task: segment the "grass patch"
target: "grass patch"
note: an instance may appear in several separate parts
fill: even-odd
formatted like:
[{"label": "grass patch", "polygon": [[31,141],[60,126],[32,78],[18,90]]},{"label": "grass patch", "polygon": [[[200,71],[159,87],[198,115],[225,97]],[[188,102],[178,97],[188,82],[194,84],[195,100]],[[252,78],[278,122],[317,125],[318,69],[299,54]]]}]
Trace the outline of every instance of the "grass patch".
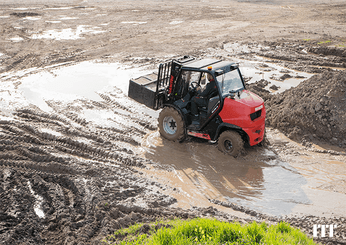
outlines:
[{"label": "grass patch", "polygon": [[324,44],[332,42],[329,40],[325,40],[327,41],[322,41],[317,44]]},{"label": "grass patch", "polygon": [[270,226],[265,223],[258,223],[254,222],[246,225],[242,225],[236,222],[233,223],[223,222],[213,219],[196,218],[191,220],[184,221],[179,219],[152,223],[148,224],[136,224],[128,228],[116,231],[113,235],[107,236],[102,242],[102,244],[122,244],[135,245],[139,244],[158,245],[204,244],[208,245],[221,244],[231,244],[235,245],[239,244],[269,244],[274,245],[297,244],[304,244],[309,245],[315,244],[312,239],[307,237],[304,233],[284,222],[280,222],[279,224]]},{"label": "grass patch", "polygon": [[310,41],[312,39],[303,39],[303,41]]}]

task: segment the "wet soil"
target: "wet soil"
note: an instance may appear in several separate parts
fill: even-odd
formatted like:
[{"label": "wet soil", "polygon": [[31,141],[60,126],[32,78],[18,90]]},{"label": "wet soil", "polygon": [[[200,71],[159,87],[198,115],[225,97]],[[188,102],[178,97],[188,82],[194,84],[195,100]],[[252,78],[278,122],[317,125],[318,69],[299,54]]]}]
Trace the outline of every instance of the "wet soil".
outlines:
[{"label": "wet soil", "polygon": [[327,142],[345,148],[346,146],[346,126],[345,122],[346,116],[346,71],[332,72],[326,72],[316,75],[303,82],[293,89],[288,90],[280,94],[275,95],[266,101],[267,113],[266,124],[278,129],[286,133],[290,138],[303,140],[305,144],[312,141],[319,142]]},{"label": "wet soil", "polygon": [[[273,1],[264,3],[238,1],[178,2],[107,1],[59,2],[33,1],[26,4],[5,0],[0,6],[0,201],[0,244],[97,244],[104,236],[136,222],[146,222],[161,218],[209,216],[224,220],[246,222],[253,220],[272,222],[285,220],[312,236],[313,224],[337,224],[333,238],[314,238],[326,244],[346,244],[345,212],[346,192],[345,145],[345,76],[346,52],[345,17],[346,5],[341,1],[331,1],[327,4],[312,0],[305,3]],[[152,111],[126,97],[129,74],[134,76],[155,69],[160,62],[186,54],[234,60],[239,63],[249,88],[265,100],[267,111],[267,143],[262,147],[247,148],[245,155],[232,159],[219,152],[213,143],[191,138],[180,144],[162,140],[157,131],[157,112]]]}]

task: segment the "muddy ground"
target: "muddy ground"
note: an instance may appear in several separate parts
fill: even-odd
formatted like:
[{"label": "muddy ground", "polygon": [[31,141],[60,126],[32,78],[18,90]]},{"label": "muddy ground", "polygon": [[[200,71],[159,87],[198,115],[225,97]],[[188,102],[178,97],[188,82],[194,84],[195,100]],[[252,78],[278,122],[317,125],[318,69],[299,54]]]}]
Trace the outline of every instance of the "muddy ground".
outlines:
[{"label": "muddy ground", "polygon": [[[311,236],[313,224],[337,224],[333,238],[314,238],[323,243],[346,244],[346,207],[345,128],[346,4],[341,1],[309,1],[303,4],[296,1],[268,1],[264,3],[247,1],[174,2],[170,1],[151,2],[131,1],[74,1],[72,5],[65,2],[34,1],[26,4],[6,1],[0,4],[0,113],[0,244],[97,244],[104,236],[133,223],[150,221],[160,218],[212,216],[225,220],[250,221],[254,219],[274,222],[285,219]],[[77,72],[77,77],[59,81],[53,91],[68,90],[67,85],[81,76],[89,86],[101,86],[105,73],[135,69],[138,74],[157,67],[158,63],[185,54],[235,60],[245,67],[250,64],[257,72],[243,72],[250,89],[264,97],[268,113],[267,126],[268,143],[263,147],[247,148],[247,154],[237,159],[230,159],[217,151],[215,145],[190,138],[182,144],[171,143],[161,139],[157,132],[157,114],[134,102],[126,96],[126,80],[119,79],[113,85],[91,96],[68,98],[48,95],[40,104],[34,99],[48,91],[34,91],[42,72],[48,73],[51,84],[62,70],[77,67],[87,67],[84,71],[87,75]],[[87,95],[81,82],[73,93]],[[98,66],[92,69],[90,63],[83,61],[94,61]],[[95,72],[87,82],[88,70]],[[114,61],[127,67],[113,66]],[[300,83],[297,87],[289,89],[290,85]],[[105,71],[102,64],[109,65]]]}]

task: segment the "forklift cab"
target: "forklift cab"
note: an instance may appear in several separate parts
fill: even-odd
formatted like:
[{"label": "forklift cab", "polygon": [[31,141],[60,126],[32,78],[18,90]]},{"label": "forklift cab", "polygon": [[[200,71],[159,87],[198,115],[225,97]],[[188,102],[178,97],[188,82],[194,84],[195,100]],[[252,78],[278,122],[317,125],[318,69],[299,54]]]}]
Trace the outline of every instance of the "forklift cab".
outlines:
[{"label": "forklift cab", "polygon": [[199,128],[203,128],[211,119],[221,111],[224,98],[230,96],[235,96],[236,93],[240,94],[241,91],[245,89],[244,82],[236,64],[234,63],[212,59],[203,59],[205,60],[193,61],[181,66],[177,65],[176,68],[177,72],[176,77],[173,81],[173,88],[169,97],[168,101],[171,100],[174,105],[180,108],[180,109],[187,119],[187,125],[192,124],[191,113],[191,99],[197,94],[195,90],[204,90],[209,82],[210,79],[214,79],[217,87],[217,91],[209,96],[206,105],[198,107],[199,113]]}]

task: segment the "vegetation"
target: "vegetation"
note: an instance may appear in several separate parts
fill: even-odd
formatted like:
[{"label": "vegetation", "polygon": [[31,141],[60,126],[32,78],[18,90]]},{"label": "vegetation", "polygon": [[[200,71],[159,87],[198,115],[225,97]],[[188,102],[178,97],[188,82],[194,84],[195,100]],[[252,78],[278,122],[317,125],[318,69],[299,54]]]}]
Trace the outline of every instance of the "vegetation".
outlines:
[{"label": "vegetation", "polygon": [[136,224],[128,228],[119,230],[104,239],[102,244],[138,244],[159,245],[203,244],[209,245],[216,244],[267,244],[275,245],[294,244],[315,244],[311,238],[309,238],[299,230],[292,227],[289,224],[282,222],[276,225],[268,225],[265,223],[258,223],[254,222],[246,225],[242,225],[236,222],[232,223],[222,222],[215,219],[210,219],[198,218],[185,221],[179,219],[148,224]]},{"label": "vegetation", "polygon": [[330,42],[332,41],[328,40],[325,40],[327,41],[322,41],[317,44],[331,43]]}]

